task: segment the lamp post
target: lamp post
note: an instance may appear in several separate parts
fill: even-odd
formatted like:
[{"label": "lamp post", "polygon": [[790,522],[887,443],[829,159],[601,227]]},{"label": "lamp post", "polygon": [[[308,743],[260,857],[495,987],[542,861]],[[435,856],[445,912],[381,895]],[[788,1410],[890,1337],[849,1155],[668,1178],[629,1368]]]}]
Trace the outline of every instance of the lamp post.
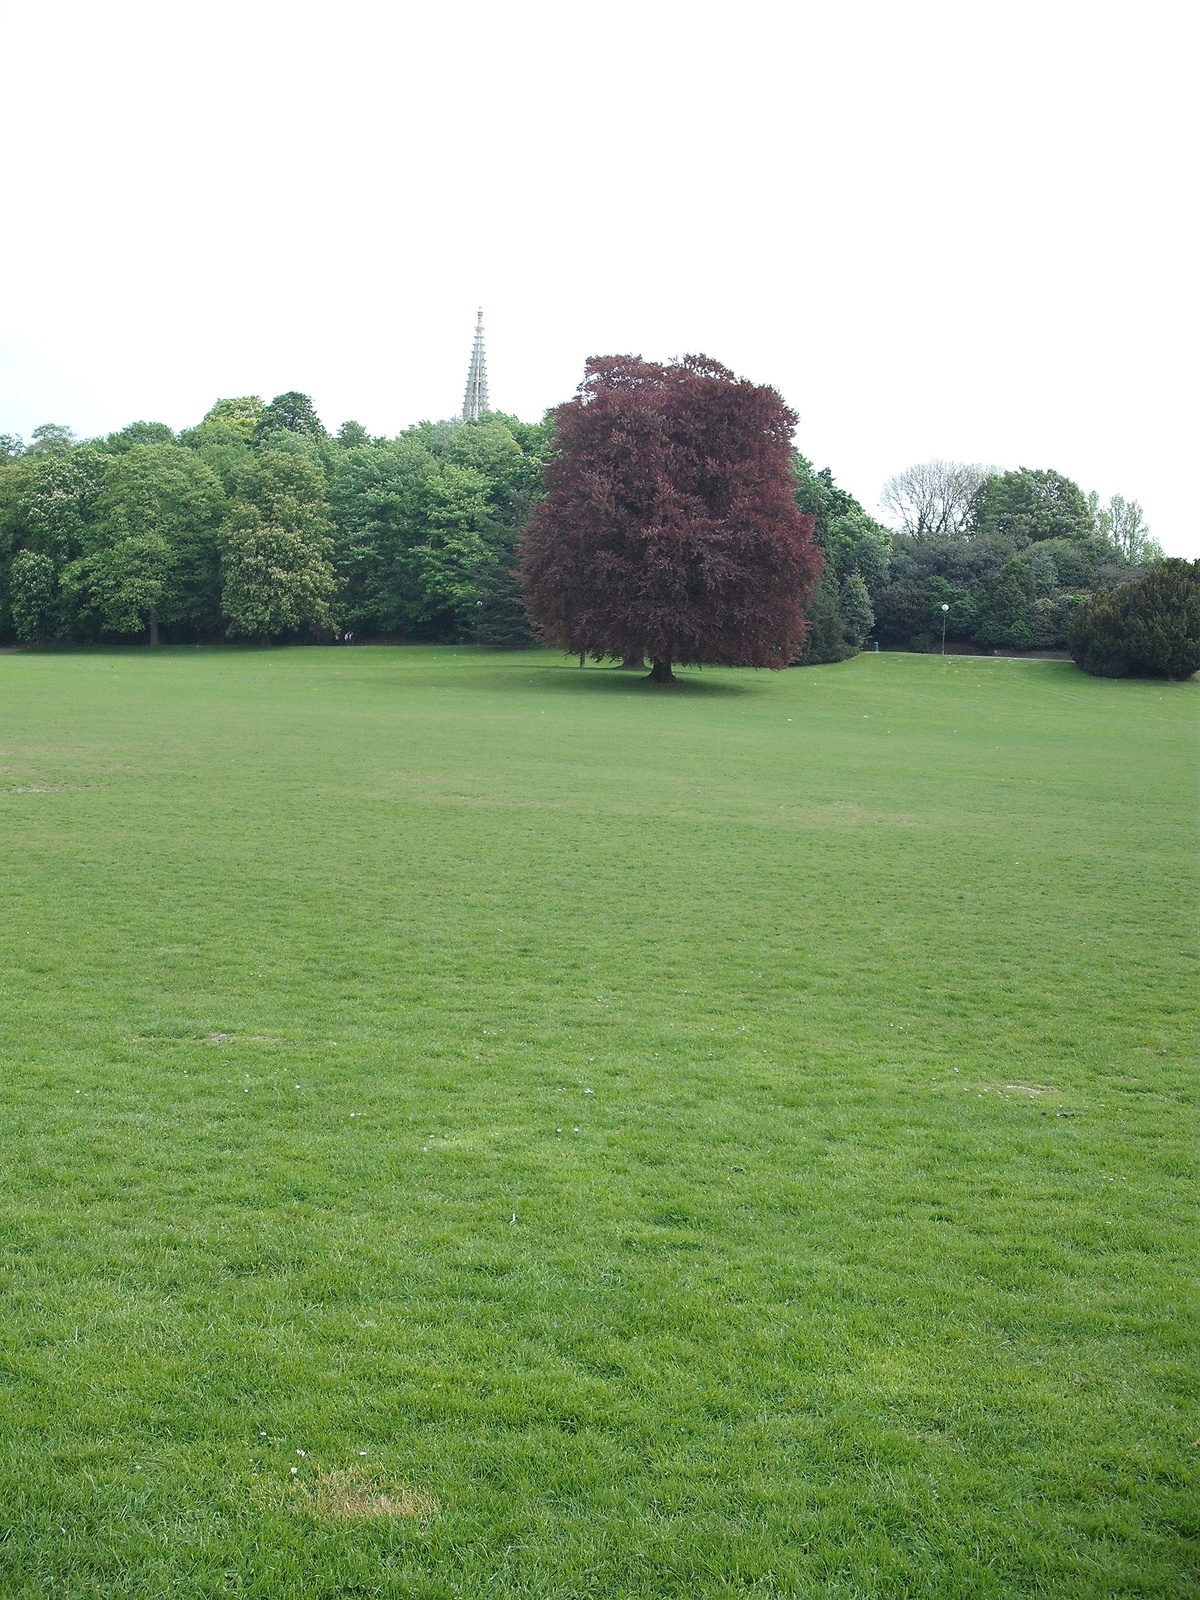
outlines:
[{"label": "lamp post", "polygon": [[946,602],[941,605],[943,615],[941,647],[941,653],[944,657],[945,651],[945,645],[946,627],[948,616],[949,606]]}]

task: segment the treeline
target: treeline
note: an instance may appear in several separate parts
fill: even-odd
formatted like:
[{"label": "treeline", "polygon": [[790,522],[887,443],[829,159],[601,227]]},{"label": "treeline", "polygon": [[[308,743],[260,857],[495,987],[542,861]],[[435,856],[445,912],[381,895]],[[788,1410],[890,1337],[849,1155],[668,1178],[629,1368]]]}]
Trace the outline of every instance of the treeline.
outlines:
[{"label": "treeline", "polygon": [[165,424],[140,422],[102,439],[77,442],[64,427],[37,428],[28,446],[11,437],[0,440],[0,641],[77,643],[144,638],[149,642],[328,639],[345,633],[423,640],[465,639],[504,646],[531,642],[515,573],[520,530],[541,487],[541,462],[552,443],[551,427],[497,414],[469,423],[422,423],[391,439],[373,439],[354,421],[330,436],[305,395],[288,392],[265,405],[255,397],[220,400],[197,425],[176,435]]},{"label": "treeline", "polygon": [[884,648],[922,651],[940,647],[943,623],[948,647],[993,651],[1067,648],[1073,614],[1095,594],[1128,583],[1161,559],[1161,551],[1148,535],[1139,505],[1116,496],[1105,506],[1057,471],[1024,469],[1002,472],[936,461],[909,470],[885,486],[883,502],[900,526],[896,533],[881,526],[825,472],[796,457],[797,491],[801,508],[817,515],[816,537],[826,557],[826,575],[813,598],[806,661],[838,661],[873,638]]},{"label": "treeline", "polygon": [[[65,427],[42,426],[28,443],[0,436],[0,642],[65,643],[112,641],[321,640],[345,635],[516,646],[532,643],[517,575],[521,529],[543,489],[541,465],[554,448],[553,422],[528,424],[498,413],[470,422],[420,423],[392,439],[373,438],[355,421],[329,435],[306,395],[288,392],[265,405],[255,397],[219,400],[199,424],[176,435],[164,424],[138,422],[103,439],[76,441]],[[948,645],[989,651],[1065,647],[1075,612],[1098,593],[1118,588],[1159,557],[1136,504],[1116,498],[1105,507],[1057,472],[927,463],[891,480],[882,497],[899,531],[882,526],[824,470],[794,455],[798,507],[814,514],[826,572],[811,601],[805,662],[840,661],[874,639],[887,649],[938,648],[944,620]]]}]

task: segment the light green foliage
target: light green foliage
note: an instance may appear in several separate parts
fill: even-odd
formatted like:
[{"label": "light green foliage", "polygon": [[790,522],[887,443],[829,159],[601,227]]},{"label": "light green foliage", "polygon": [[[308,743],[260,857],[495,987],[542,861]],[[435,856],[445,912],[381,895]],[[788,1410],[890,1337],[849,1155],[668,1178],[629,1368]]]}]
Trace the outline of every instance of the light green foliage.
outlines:
[{"label": "light green foliage", "polygon": [[75,437],[71,429],[65,425],[46,423],[34,428],[28,448],[29,453],[35,455],[46,455],[68,450],[75,442]]},{"label": "light green foliage", "polygon": [[23,545],[48,556],[58,570],[82,553],[86,535],[109,458],[94,445],[46,452],[38,459],[35,471],[22,496],[19,511],[23,527]]},{"label": "light green foliage", "polygon": [[1092,536],[1094,529],[1093,511],[1084,493],[1076,484],[1054,470],[1022,469],[988,476],[975,498],[972,515],[972,531],[977,536],[997,536],[1009,540],[1018,551],[1031,542],[1062,538],[1084,540]]},{"label": "light green foliage", "polygon": [[266,409],[260,397],[254,395],[219,399],[210,409],[202,420],[201,426],[219,426],[232,432],[244,442],[249,443]]},{"label": "light green foliage", "polygon": [[9,576],[12,618],[16,637],[23,642],[41,642],[52,638],[57,630],[59,592],[58,575],[51,557],[34,550],[25,550],[18,553],[12,562]]},{"label": "light green foliage", "polygon": [[931,625],[935,628],[940,641],[943,615],[941,608],[944,602],[950,609],[945,613],[946,639],[966,639],[973,634],[979,614],[979,599],[968,590],[950,583],[935,575],[927,581],[925,597],[929,603],[919,621],[919,631],[927,631]]},{"label": "light green foliage", "polygon": [[251,442],[260,444],[280,433],[290,433],[316,440],[326,440],[328,436],[310,397],[294,390],[277,396],[260,412],[251,435]]},{"label": "light green foliage", "polygon": [[[1197,685],[1091,679],[1067,664],[866,654],[839,667],[775,673],[693,670],[669,694],[546,654],[379,648],[0,655],[1,1081],[0,1586],[8,1600],[255,1596],[262,1600],[1100,1600],[1179,1600],[1195,1591],[1200,1367],[1194,1287]],[[416,1517],[342,1516],[318,1487],[347,1470],[430,1497]]]},{"label": "light green foliage", "polygon": [[848,634],[857,648],[861,649],[873,627],[875,619],[867,587],[856,569],[850,573],[842,583],[839,594],[839,608]]},{"label": "light green foliage", "polygon": [[1062,608],[1056,600],[1047,596],[1040,596],[1033,601],[1030,614],[1030,625],[1034,648],[1042,649],[1055,648],[1063,642],[1065,635]]},{"label": "light green foliage", "polygon": [[107,632],[134,632],[152,622],[182,626],[199,635],[218,626],[217,547],[216,532],[228,505],[218,478],[194,452],[174,444],[139,444],[118,455],[105,467],[101,489],[96,498],[78,575],[72,572],[64,581],[87,590]]},{"label": "light green foliage", "polygon": [[136,633],[158,621],[171,573],[172,551],[165,537],[158,531],[144,530],[121,535],[111,544],[100,545],[89,554],[66,565],[60,576],[60,588],[73,615],[86,624],[92,620],[106,634],[126,635]]},{"label": "light green foliage", "polygon": [[[24,457],[10,469],[14,491],[0,483],[5,505],[2,520],[10,550],[20,547],[46,557],[53,566],[63,603],[54,608],[56,638],[138,633],[149,624],[178,625],[194,635],[213,632],[218,625],[215,532],[226,505],[220,483],[195,452],[171,443],[136,442],[142,435],[157,436],[159,425],[136,424],[101,445],[87,444]],[[39,638],[48,614],[39,611]]]},{"label": "light green foliage", "polygon": [[341,425],[336,436],[338,444],[347,449],[369,444],[372,442],[366,428],[355,420],[347,420]]},{"label": "light green foliage", "polygon": [[109,434],[103,442],[103,448],[109,453],[118,454],[138,446],[153,445],[172,445],[176,442],[174,433],[167,424],[139,421],[130,424],[120,431]]},{"label": "light green foliage", "polygon": [[793,450],[793,469],[796,479],[796,497],[799,510],[816,516],[815,540],[825,557],[827,572],[837,585],[842,582],[856,569],[873,596],[887,580],[891,534],[871,517],[852,495],[836,486],[829,468],[815,472],[810,462]]},{"label": "light green foliage", "polygon": [[206,465],[220,481],[227,495],[232,494],[242,473],[251,460],[250,440],[265,408],[257,395],[218,400],[197,426],[183,431],[179,436],[179,443],[195,450]]},{"label": "light green foliage", "polygon": [[231,636],[265,639],[306,632],[328,632],[337,626],[337,584],[331,560],[333,550],[326,510],[324,479],[319,467],[301,453],[268,447],[255,457],[239,480],[238,495],[221,530],[221,605]]},{"label": "light green foliage", "polygon": [[1088,499],[1093,512],[1097,536],[1110,545],[1120,559],[1131,566],[1162,558],[1162,548],[1151,537],[1141,506],[1135,501],[1130,502],[1120,495],[1114,495],[1106,506],[1099,505],[1099,496],[1093,493]]},{"label": "light green foliage", "polygon": [[551,442],[550,427],[518,424],[514,418],[490,416],[468,424],[422,424],[389,443],[347,449],[334,463],[330,497],[336,530],[337,566],[346,588],[347,622],[356,629],[428,638],[458,633],[506,644],[529,639],[516,598],[516,550],[520,529],[541,487],[540,464]]},{"label": "light green foliage", "polygon": [[9,635],[12,615],[10,570],[14,557],[23,546],[26,531],[25,498],[38,467],[37,457],[23,453],[8,459],[0,459],[0,640]]}]

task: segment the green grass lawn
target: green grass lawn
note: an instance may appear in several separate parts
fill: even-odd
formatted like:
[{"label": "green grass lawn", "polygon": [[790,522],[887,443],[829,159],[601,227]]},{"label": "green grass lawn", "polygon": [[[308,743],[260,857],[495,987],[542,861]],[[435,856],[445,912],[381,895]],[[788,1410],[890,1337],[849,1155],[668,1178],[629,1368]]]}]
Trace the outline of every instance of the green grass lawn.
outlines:
[{"label": "green grass lawn", "polygon": [[361,648],[6,655],[0,659],[0,1163],[0,1595],[340,1597],[1196,1596],[1200,1591],[1200,1350],[1196,1314],[1197,732],[1200,686],[1090,680],[1063,663],[884,655],[788,673],[688,672],[674,689],[548,654]]}]

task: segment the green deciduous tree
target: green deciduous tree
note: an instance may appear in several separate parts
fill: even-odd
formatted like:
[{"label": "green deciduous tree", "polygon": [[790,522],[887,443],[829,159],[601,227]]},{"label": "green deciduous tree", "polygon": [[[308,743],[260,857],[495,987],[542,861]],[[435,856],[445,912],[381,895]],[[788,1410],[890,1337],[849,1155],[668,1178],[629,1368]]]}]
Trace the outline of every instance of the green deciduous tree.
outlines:
[{"label": "green deciduous tree", "polygon": [[349,448],[334,461],[330,498],[336,527],[337,567],[346,585],[347,623],[357,631],[392,633],[418,638],[470,637],[486,643],[511,645],[530,642],[516,571],[519,531],[541,490],[540,465],[553,434],[549,425],[525,425],[493,413],[468,424],[422,424],[391,442]]},{"label": "green deciduous tree", "polygon": [[249,443],[262,419],[266,408],[258,395],[219,398],[205,415],[200,426],[219,426]]},{"label": "green deciduous tree", "polygon": [[37,551],[27,549],[17,554],[10,568],[10,603],[16,637],[23,642],[37,643],[53,638],[58,630],[59,585],[55,565],[49,557]]},{"label": "green deciduous tree", "polygon": [[336,436],[337,443],[344,449],[353,448],[371,444],[371,440],[366,428],[358,422],[353,420],[347,420],[341,425]]},{"label": "green deciduous tree", "polygon": [[46,455],[68,450],[75,442],[75,437],[71,429],[61,424],[46,423],[38,426],[33,430],[28,450],[33,455]]},{"label": "green deciduous tree", "polygon": [[971,510],[970,531],[976,535],[998,535],[1010,541],[1017,551],[1029,544],[1051,539],[1088,539],[1094,532],[1094,517],[1086,495],[1076,484],[1052,469],[1022,469],[987,476],[976,495]]},{"label": "green deciduous tree", "polygon": [[22,540],[25,546],[48,556],[58,570],[83,553],[83,545],[109,460],[99,449],[91,446],[72,448],[66,447],[35,456],[35,470],[25,489],[19,509],[23,525]]},{"label": "green deciduous tree", "polygon": [[792,463],[796,484],[796,501],[800,510],[816,517],[814,539],[824,557],[826,569],[838,584],[856,569],[873,597],[887,581],[891,534],[871,517],[853,496],[835,484],[829,468],[815,471],[806,459],[793,450]]},{"label": "green deciduous tree", "polygon": [[255,424],[251,438],[254,443],[261,444],[277,433],[286,432],[322,440],[327,438],[326,431],[317,414],[311,397],[296,391],[289,391],[275,397],[262,411]]},{"label": "green deciduous tree", "polygon": [[109,434],[102,444],[108,453],[122,453],[138,445],[175,444],[175,435],[169,426],[162,423],[138,421],[128,425],[122,430]]},{"label": "green deciduous tree", "polygon": [[265,449],[245,469],[235,501],[221,529],[221,605],[230,635],[265,640],[296,633],[328,632],[337,627],[337,582],[332,563],[333,549],[324,480],[319,468],[305,457],[285,450]]},{"label": "green deciduous tree", "polygon": [[114,543],[102,545],[63,568],[60,580],[62,592],[78,618],[94,621],[104,633],[123,635],[148,631],[150,644],[157,644],[164,597],[171,574],[172,550],[165,537],[157,531],[137,531],[118,538]]},{"label": "green deciduous tree", "polygon": [[875,618],[867,586],[856,569],[848,575],[841,584],[838,598],[839,608],[847,633],[857,649],[861,649],[874,625]]},{"label": "green deciduous tree", "polygon": [[64,583],[84,613],[90,609],[105,633],[133,633],[145,628],[154,644],[163,625],[196,639],[210,634],[219,626],[217,529],[228,505],[220,482],[196,452],[173,443],[137,444],[108,460],[83,541],[83,556],[64,573]]},{"label": "green deciduous tree", "polygon": [[1122,495],[1114,495],[1105,507],[1100,505],[1098,495],[1093,494],[1088,498],[1094,514],[1096,534],[1109,545],[1120,559],[1130,565],[1137,565],[1163,557],[1161,548],[1151,537],[1141,506],[1135,501],[1126,501]]}]

